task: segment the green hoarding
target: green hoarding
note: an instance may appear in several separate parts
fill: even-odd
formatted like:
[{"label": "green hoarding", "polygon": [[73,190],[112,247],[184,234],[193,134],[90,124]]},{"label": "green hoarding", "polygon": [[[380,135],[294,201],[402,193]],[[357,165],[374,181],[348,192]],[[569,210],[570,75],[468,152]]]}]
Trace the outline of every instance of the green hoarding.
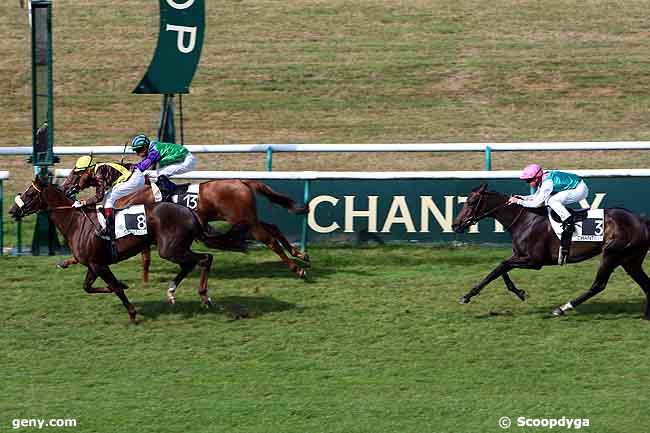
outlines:
[{"label": "green hoarding", "polygon": [[[447,242],[510,243],[509,234],[492,219],[488,218],[482,221],[468,233],[456,234],[451,229],[451,224],[461,208],[469,192],[482,183],[488,183],[489,189],[509,194],[529,194],[528,185],[516,179],[478,179],[400,179],[380,180],[322,179],[310,181],[310,213],[308,219],[308,238],[310,243],[327,242]],[[650,214],[650,202],[645,200],[650,179],[645,177],[596,177],[585,179],[590,189],[590,194],[580,206],[596,208],[624,207],[641,214]],[[304,217],[292,215],[276,205],[270,205],[264,198],[259,198],[258,209],[261,219],[278,225],[290,240],[296,242],[301,239],[302,222]],[[305,180],[264,180],[273,188],[302,202]]]},{"label": "green hoarding", "polygon": [[160,0],[160,26],[157,46],[152,60],[144,77],[135,89],[133,93],[146,94],[164,94],[189,93],[189,87],[199,62],[204,37],[205,19],[205,7],[204,0]]}]

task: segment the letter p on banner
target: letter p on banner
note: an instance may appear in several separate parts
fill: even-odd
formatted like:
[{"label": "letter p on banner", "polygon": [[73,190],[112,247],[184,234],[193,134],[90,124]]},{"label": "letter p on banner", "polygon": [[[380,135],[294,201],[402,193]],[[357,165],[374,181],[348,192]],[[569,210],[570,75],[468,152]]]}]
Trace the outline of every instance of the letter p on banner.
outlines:
[{"label": "letter p on banner", "polygon": [[139,94],[164,94],[189,93],[189,87],[199,63],[204,36],[205,22],[205,0],[159,0],[160,8],[160,25],[156,49],[152,60],[145,75],[133,92]]}]

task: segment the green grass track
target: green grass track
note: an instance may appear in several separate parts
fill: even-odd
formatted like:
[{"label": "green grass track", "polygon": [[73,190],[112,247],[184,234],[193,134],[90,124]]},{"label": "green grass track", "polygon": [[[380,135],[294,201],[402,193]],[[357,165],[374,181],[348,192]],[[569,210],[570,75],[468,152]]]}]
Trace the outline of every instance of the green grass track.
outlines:
[{"label": "green grass track", "polygon": [[76,418],[77,428],[49,428],[42,431],[103,432],[372,433],[499,432],[498,419],[506,415],[514,421],[509,431],[549,431],[543,428],[517,428],[515,418],[589,418],[590,426],[582,430],[601,433],[643,433],[648,431],[649,384],[648,365],[650,323],[640,320],[644,296],[622,270],[616,270],[606,291],[565,318],[550,318],[550,310],[590,286],[598,260],[562,268],[511,272],[514,282],[531,296],[525,303],[507,291],[499,279],[468,305],[459,305],[456,300],[510,253],[508,248],[444,248],[414,246],[370,248],[312,248],[313,265],[309,282],[298,281],[268,250],[255,250],[247,255],[216,253],[209,286],[218,308],[209,311],[199,306],[197,270],[179,287],[176,307],[164,304],[164,291],[177,268],[155,257],[151,282],[144,288],[140,283],[138,257],[113,267],[118,277],[131,286],[127,293],[139,310],[139,325],[130,325],[125,310],[114,295],[87,295],[82,289],[84,267],[57,270],[54,257],[1,257],[2,293],[0,348],[0,431],[12,431],[13,418]]}]

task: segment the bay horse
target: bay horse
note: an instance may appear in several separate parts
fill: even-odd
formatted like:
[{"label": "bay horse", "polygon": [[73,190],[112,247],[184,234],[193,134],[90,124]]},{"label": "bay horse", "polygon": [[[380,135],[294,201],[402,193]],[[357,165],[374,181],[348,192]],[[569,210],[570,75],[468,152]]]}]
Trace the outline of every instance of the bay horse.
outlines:
[{"label": "bay horse", "polygon": [[[87,212],[82,208],[71,208],[73,201],[55,185],[49,184],[37,176],[26,190],[17,196],[9,212],[15,220],[40,211],[49,211],[50,219],[67,241],[75,260],[88,268],[83,286],[86,293],[113,293],[120,299],[127,310],[130,320],[135,323],[136,319],[136,310],[123,291],[128,287],[116,278],[110,269],[112,262],[108,241],[95,236],[98,225],[96,212]],[[117,261],[121,261],[133,256],[149,248],[152,243],[156,243],[160,257],[179,265],[181,269],[170,283],[167,298],[170,303],[175,303],[174,293],[176,288],[187,275],[198,265],[201,271],[200,282],[198,292],[204,304],[210,306],[211,302],[208,292],[208,278],[213,256],[206,253],[196,253],[191,250],[192,243],[196,239],[213,248],[230,248],[228,238],[203,225],[190,209],[170,203],[145,204],[148,235],[142,236],[127,236],[116,240]],[[92,287],[98,276],[108,285],[105,287]]]},{"label": "bay horse", "polygon": [[[261,242],[278,255],[288,268],[299,278],[306,278],[306,271],[286,255],[285,248],[291,256],[302,261],[308,266],[310,262],[309,255],[301,252],[290,243],[276,225],[258,220],[255,193],[259,193],[268,198],[270,202],[286,208],[290,213],[300,215],[309,213],[308,205],[301,207],[291,198],[275,191],[260,181],[236,179],[204,181],[199,184],[198,205],[194,210],[203,224],[207,225],[211,221],[225,221],[230,224],[231,228],[227,235],[233,238],[252,238]],[[135,204],[148,204],[155,203],[154,193],[150,184],[137,191],[118,200],[115,206],[120,208]],[[75,194],[88,186],[90,176],[72,171],[62,184],[63,191],[69,194]],[[150,264],[150,251],[143,251],[143,281],[147,283]],[[69,259],[59,264],[62,268],[75,263],[74,259]]]},{"label": "bay horse", "polygon": [[[526,299],[526,293],[515,286],[508,276],[510,270],[517,268],[540,270],[543,266],[557,265],[559,246],[559,240],[550,223],[546,208],[527,208],[514,204],[508,205],[508,196],[500,193],[487,190],[487,185],[483,184],[471,192],[452,226],[455,232],[459,233],[486,217],[494,218],[511,234],[513,255],[502,262],[477,285],[460,298],[460,304],[466,304],[488,284],[499,277],[503,278],[507,288],[522,300]],[[646,296],[646,300],[643,318],[650,321],[650,279],[643,269],[642,264],[650,246],[650,222],[630,211],[622,208],[608,208],[604,210],[605,227],[602,242],[573,242],[566,263],[577,263],[602,254],[601,261],[594,281],[589,289],[572,300],[554,310],[553,315],[560,316],[571,310],[605,289],[609,278],[616,267],[621,266],[641,288]]]}]

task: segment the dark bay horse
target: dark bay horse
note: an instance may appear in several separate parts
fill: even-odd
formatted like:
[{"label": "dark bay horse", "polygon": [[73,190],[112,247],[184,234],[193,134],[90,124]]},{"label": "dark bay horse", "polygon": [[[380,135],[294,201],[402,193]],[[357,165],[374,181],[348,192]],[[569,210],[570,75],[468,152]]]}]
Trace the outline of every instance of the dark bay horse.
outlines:
[{"label": "dark bay horse", "polygon": [[[37,177],[25,191],[16,197],[16,202],[9,211],[10,215],[16,219],[41,211],[48,210],[50,218],[60,232],[66,239],[76,261],[88,267],[83,287],[87,293],[115,293],[125,306],[131,321],[135,322],[136,310],[123,291],[128,287],[116,278],[110,269],[112,263],[107,241],[99,238],[95,234],[98,224],[96,212],[71,207],[72,201],[56,186],[47,184]],[[228,248],[228,240],[208,227],[204,227],[190,209],[171,203],[145,204],[148,235],[142,236],[127,236],[116,240],[118,262],[133,256],[149,248],[152,243],[156,243],[160,257],[180,265],[181,269],[170,284],[167,294],[168,300],[173,304],[175,289],[194,267],[198,265],[202,271],[198,291],[204,304],[210,305],[211,301],[208,292],[208,276],[212,261],[212,255],[195,253],[190,249],[195,238],[213,248]],[[106,283],[107,287],[98,288],[92,286],[98,276]]]},{"label": "dark bay horse", "polygon": [[[513,255],[501,263],[484,279],[461,298],[461,304],[469,303],[472,297],[478,295],[485,286],[499,277],[503,278],[508,289],[524,300],[526,296],[525,292],[516,288],[508,275],[509,271],[516,268],[535,269],[557,264],[559,245],[559,240],[550,224],[546,208],[531,209],[516,205],[506,205],[509,197],[500,193],[487,190],[487,185],[483,184],[471,192],[464,206],[454,221],[453,228],[458,234],[485,217],[495,218],[512,236]],[[642,264],[650,246],[650,222],[640,216],[621,208],[604,209],[605,228],[602,242],[573,242],[567,263],[576,263],[602,254],[601,262],[594,281],[589,289],[569,302],[555,309],[552,314],[559,316],[574,308],[605,289],[609,278],[616,267],[620,265],[641,288],[647,297],[643,319],[650,320],[650,279],[643,269]]]},{"label": "dark bay horse", "polygon": [[[284,248],[294,257],[309,265],[309,256],[296,249],[285,237],[276,225],[260,221],[257,215],[255,192],[259,193],[268,198],[270,202],[282,206],[294,214],[308,214],[309,206],[299,207],[292,198],[275,191],[262,182],[251,180],[227,179],[229,180],[216,180],[200,183],[199,188],[198,206],[194,210],[204,224],[213,221],[226,221],[232,226],[228,235],[232,238],[252,238],[261,242],[278,255],[288,268],[300,278],[306,277],[306,271],[285,254]],[[142,189],[122,198],[116,202],[116,207],[122,208],[132,204],[147,204],[156,202],[151,186],[147,185]],[[66,193],[75,193],[87,187],[88,177],[72,171],[61,186]],[[143,251],[143,280],[147,282],[150,264],[150,253]],[[74,263],[74,260],[67,260],[65,265]]]}]

